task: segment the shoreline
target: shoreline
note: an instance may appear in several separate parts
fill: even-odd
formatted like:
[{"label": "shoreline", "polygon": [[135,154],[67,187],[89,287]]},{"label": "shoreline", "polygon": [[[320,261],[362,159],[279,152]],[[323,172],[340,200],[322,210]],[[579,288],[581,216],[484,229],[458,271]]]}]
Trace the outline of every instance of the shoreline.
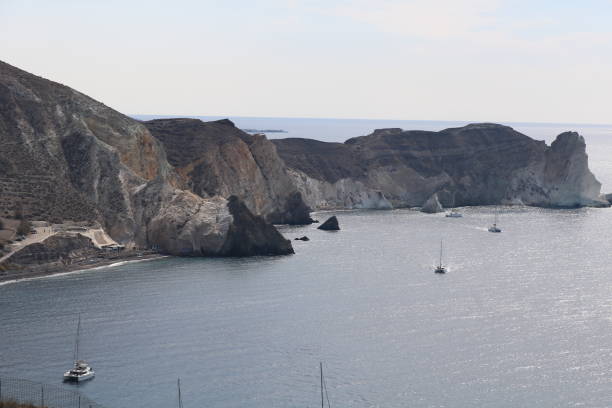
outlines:
[{"label": "shoreline", "polygon": [[0,275],[0,286],[15,283],[37,279],[51,277],[63,276],[67,275],[92,270],[120,266],[131,263],[135,263],[160,259],[167,258],[169,255],[155,254],[138,255],[134,254],[128,256],[106,259],[89,264],[82,264],[66,265],[66,267],[43,271],[10,272],[5,275]]}]

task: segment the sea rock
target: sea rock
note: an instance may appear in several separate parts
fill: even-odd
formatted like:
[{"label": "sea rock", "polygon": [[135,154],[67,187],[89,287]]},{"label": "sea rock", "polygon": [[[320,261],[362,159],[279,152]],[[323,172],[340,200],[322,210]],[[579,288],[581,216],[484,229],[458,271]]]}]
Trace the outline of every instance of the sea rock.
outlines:
[{"label": "sea rock", "polygon": [[563,133],[548,147],[544,142],[534,140],[506,126],[488,123],[480,123],[435,132],[425,131],[404,131],[400,129],[380,129],[367,136],[352,138],[343,143],[331,143],[293,138],[272,140],[306,202],[312,209],[411,207],[420,206],[436,193],[442,205],[449,207],[460,206],[517,203],[528,205],[553,207],[594,206],[609,205],[600,195],[600,184],[590,172],[583,138],[574,132]]},{"label": "sea rock", "polygon": [[306,236],[301,236],[303,237],[296,238],[293,240],[307,241],[311,240]]},{"label": "sea rock", "polygon": [[283,237],[274,226],[268,223],[260,216],[253,215],[242,201],[235,196],[231,196],[228,200],[227,206],[233,218],[233,223],[230,224],[226,240],[221,250],[221,255],[226,256],[278,255],[285,255],[294,253],[291,242]]},{"label": "sea rock", "polygon": [[443,212],[444,210],[438,198],[438,194],[434,194],[424,203],[421,209],[421,212],[428,213],[436,213]]},{"label": "sea rock", "polygon": [[339,224],[336,216],[332,216],[319,226],[318,229],[328,231],[336,231],[340,230]]}]

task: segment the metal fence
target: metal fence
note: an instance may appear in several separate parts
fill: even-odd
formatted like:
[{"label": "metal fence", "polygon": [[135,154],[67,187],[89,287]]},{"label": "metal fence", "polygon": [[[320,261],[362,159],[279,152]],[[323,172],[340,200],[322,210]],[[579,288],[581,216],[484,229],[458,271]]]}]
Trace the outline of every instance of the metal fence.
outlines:
[{"label": "metal fence", "polygon": [[5,377],[0,377],[0,407],[2,402],[16,402],[20,404],[30,404],[37,407],[56,408],[105,408],[99,404],[80,394],[78,391],[70,390],[56,386],[33,382],[28,380]]}]

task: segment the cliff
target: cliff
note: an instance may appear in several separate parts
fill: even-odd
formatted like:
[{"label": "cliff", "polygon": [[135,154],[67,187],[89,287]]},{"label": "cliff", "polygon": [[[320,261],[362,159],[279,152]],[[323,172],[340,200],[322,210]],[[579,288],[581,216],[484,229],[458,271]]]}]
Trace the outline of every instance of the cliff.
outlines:
[{"label": "cliff", "polygon": [[186,119],[162,119],[142,122],[163,145],[167,153],[168,160],[187,183],[191,191],[202,197],[222,196],[226,198],[236,196],[243,200],[252,212],[262,216],[269,222],[279,224],[308,224],[312,222],[309,215],[310,210],[304,203],[299,192],[288,175],[283,161],[278,157],[275,146],[263,135],[251,135],[239,129],[229,120],[209,122]]},{"label": "cliff", "polygon": [[[234,247],[227,246],[236,239],[230,232],[241,225],[242,214],[238,217],[229,210],[227,199],[210,194],[200,197],[185,190],[188,180],[167,161],[164,147],[144,125],[72,89],[36,76],[0,62],[0,215],[13,216],[20,212],[27,219],[55,221],[65,219],[98,223],[117,241],[131,246],[159,248],[162,252],[185,255],[233,255]],[[270,234],[271,225],[263,221],[250,224],[252,235],[271,241],[249,246],[253,253],[242,251],[241,255],[257,255],[271,253],[292,253],[291,246],[279,235]]]},{"label": "cliff", "polygon": [[437,132],[390,129],[377,130],[370,135],[350,139],[343,143],[329,143],[300,139],[279,139],[273,141],[307,204],[314,208],[378,208],[423,206],[435,194],[443,207],[474,205],[519,204],[556,207],[601,206],[607,205],[600,195],[600,184],[589,170],[584,139],[575,132],[562,133],[549,147],[544,142],[534,140],[506,126],[484,123],[448,129]]}]

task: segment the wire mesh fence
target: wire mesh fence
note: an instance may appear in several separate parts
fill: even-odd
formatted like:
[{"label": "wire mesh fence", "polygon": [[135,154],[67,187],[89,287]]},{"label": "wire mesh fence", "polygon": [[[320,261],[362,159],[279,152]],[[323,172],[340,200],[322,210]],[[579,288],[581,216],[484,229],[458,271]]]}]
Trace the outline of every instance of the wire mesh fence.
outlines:
[{"label": "wire mesh fence", "polygon": [[23,405],[30,405],[35,407],[56,408],[104,408],[103,406],[82,395],[78,392],[51,385],[39,383],[27,380],[0,376],[0,408],[15,406],[15,403]]}]

